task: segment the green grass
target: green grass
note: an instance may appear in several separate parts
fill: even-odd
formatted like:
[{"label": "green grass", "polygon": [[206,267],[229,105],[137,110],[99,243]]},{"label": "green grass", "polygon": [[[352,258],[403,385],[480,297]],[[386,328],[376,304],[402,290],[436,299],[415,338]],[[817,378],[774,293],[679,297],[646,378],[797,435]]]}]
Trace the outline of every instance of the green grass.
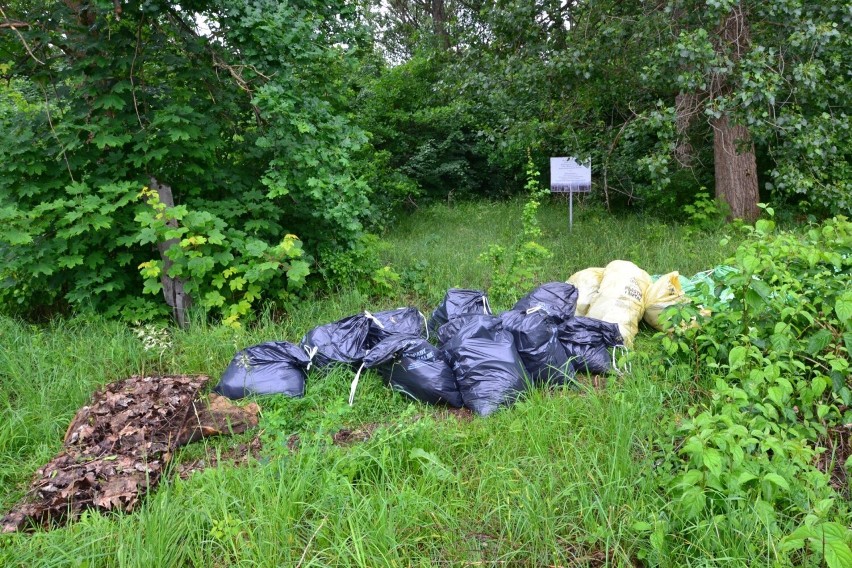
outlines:
[{"label": "green grass", "polygon": [[[669,225],[634,216],[613,217],[596,208],[575,208],[573,232],[569,232],[567,206],[564,199],[553,198],[542,203],[539,214],[543,237],[540,242],[554,254],[545,266],[540,281],[565,281],[574,272],[592,266],[604,266],[612,260],[621,259],[634,262],[651,274],[661,274],[676,270],[688,276],[715,266],[733,250],[733,246],[719,247],[720,233],[696,233],[683,226]],[[438,302],[448,287],[485,288],[490,282],[489,267],[478,257],[492,244],[510,245],[522,235],[521,216],[523,201],[462,203],[450,208],[442,206],[425,209],[404,220],[386,236],[385,260],[399,271],[423,261],[429,263],[426,278],[430,293],[427,304],[431,306]]]},{"label": "green grass", "polygon": [[[647,358],[639,358],[628,376],[611,380],[604,390],[587,388],[531,391],[515,407],[486,418],[462,419],[444,409],[412,403],[385,388],[376,374],[366,373],[353,408],[346,403],[352,371],[338,369],[325,376],[311,375],[305,399],[261,398],[264,449],[260,460],[241,467],[224,465],[197,473],[186,480],[170,476],[133,514],[87,514],[72,524],[52,531],[0,536],[0,566],[457,566],[462,565],[559,566],[631,565],[649,549],[649,535],[634,527],[638,521],[657,525],[668,507],[653,485],[653,439],[673,416],[684,410],[697,386]],[[98,386],[134,373],[205,373],[217,378],[237,349],[268,339],[296,340],[309,328],[367,308],[379,309],[413,301],[423,308],[432,307],[448,286],[485,287],[490,275],[476,257],[491,243],[510,244],[519,232],[521,202],[467,204],[421,210],[386,234],[382,259],[401,272],[422,259],[429,264],[423,274],[428,292],[421,296],[404,289],[388,298],[372,299],[350,290],[302,304],[279,322],[263,316],[256,325],[238,331],[195,321],[188,331],[171,330],[169,348],[161,355],[145,351],[133,331],[122,324],[81,317],[42,328],[0,318],[0,508],[6,509],[21,497],[34,471],[59,450],[67,422]],[[729,252],[718,247],[720,234],[701,234],[632,217],[612,218],[594,210],[576,210],[574,233],[568,234],[565,203],[547,203],[542,208],[543,244],[555,252],[541,280],[564,280],[576,270],[620,258],[632,260],[653,274],[677,269],[688,275],[719,263]],[[654,552],[652,566],[727,566],[771,563],[766,547],[752,547],[764,528],[752,518],[734,527],[716,520],[687,534],[666,535],[666,546]],[[182,451],[179,460],[224,452],[248,438],[200,441]],[[373,431],[370,440],[346,446],[332,444],[332,435],[343,427]],[[654,342],[648,329],[639,334],[638,352],[653,354]],[[297,452],[287,446],[293,435],[300,437]]]}]

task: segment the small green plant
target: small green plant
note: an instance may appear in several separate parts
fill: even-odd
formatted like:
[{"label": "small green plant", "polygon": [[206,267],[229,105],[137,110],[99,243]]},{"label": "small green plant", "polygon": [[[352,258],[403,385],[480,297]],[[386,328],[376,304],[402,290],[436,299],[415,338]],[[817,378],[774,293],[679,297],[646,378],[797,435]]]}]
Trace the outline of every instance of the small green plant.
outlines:
[{"label": "small green plant", "polygon": [[522,212],[522,234],[510,248],[493,244],[479,257],[489,265],[491,272],[491,283],[489,294],[495,303],[510,302],[529,290],[541,275],[544,262],[553,256],[548,249],[537,242],[543,236],[538,217],[540,201],[547,191],[541,187],[539,180],[540,175],[528,151],[526,174],[527,181],[525,186],[528,198]]},{"label": "small green plant", "polygon": [[391,293],[397,289],[400,277],[391,266],[382,264],[381,256],[387,245],[375,234],[365,234],[347,248],[343,249],[321,251],[321,259],[320,272],[329,286],[344,289],[356,289],[362,294],[375,297],[380,297]]},{"label": "small green plant", "polygon": [[706,188],[702,187],[695,197],[695,199],[692,204],[686,205],[682,208],[689,220],[689,224],[693,227],[700,230],[711,230],[716,229],[724,225],[730,209],[726,204],[718,200],[711,198]]},{"label": "small green plant", "polygon": [[389,296],[398,291],[400,282],[400,276],[390,265],[385,265],[374,272],[370,278],[371,286],[371,296],[384,297]]},{"label": "small green plant", "polygon": [[430,288],[430,283],[428,279],[430,265],[428,261],[424,260],[417,260],[414,264],[404,267],[400,273],[400,285],[404,293],[411,293],[423,297],[427,296]]},{"label": "small green plant", "polygon": [[240,519],[233,516],[226,512],[222,518],[212,520],[212,525],[210,531],[210,536],[228,558],[238,558],[241,548],[247,545],[247,536],[243,528],[243,523]]},{"label": "small green plant", "polygon": [[[166,353],[172,349],[174,344],[170,330],[162,326],[150,323],[142,323],[137,321],[132,329],[135,336],[141,341],[146,362],[151,358],[158,371],[162,370],[164,357]],[[147,371],[143,370],[143,374]]]}]

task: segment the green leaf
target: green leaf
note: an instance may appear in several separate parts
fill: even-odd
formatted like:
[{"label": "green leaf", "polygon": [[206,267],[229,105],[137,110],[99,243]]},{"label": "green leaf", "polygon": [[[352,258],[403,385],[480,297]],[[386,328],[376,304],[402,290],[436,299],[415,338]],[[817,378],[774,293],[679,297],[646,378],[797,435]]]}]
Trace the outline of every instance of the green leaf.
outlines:
[{"label": "green leaf", "polygon": [[763,480],[772,483],[782,489],[789,491],[790,489],[789,483],[782,477],[776,473],[767,473],[763,478]]},{"label": "green leaf", "polygon": [[2,233],[2,239],[11,245],[15,246],[27,244],[33,242],[32,236],[26,232],[14,229],[5,229]]},{"label": "green leaf", "polygon": [[705,493],[701,487],[691,487],[684,492],[679,501],[684,513],[687,518],[694,518],[700,515],[704,510],[706,499]]},{"label": "green leaf", "polygon": [[771,287],[763,281],[755,278],[751,282],[751,286],[754,291],[758,293],[759,296],[765,300],[769,299],[773,291]]},{"label": "green leaf", "polygon": [[847,291],[836,300],[834,309],[841,323],[847,325],[847,326],[852,325],[852,292]]},{"label": "green leaf", "polygon": [[852,551],[846,543],[841,541],[827,539],[824,544],[823,554],[828,568],[847,568],[852,567]]},{"label": "green leaf", "polygon": [[294,288],[298,288],[302,286],[306,278],[310,273],[310,266],[306,261],[298,260],[294,260],[289,263],[289,267],[286,271],[288,281],[288,285]]},{"label": "green leaf", "polygon": [[810,337],[806,351],[811,355],[816,355],[825,349],[830,343],[832,339],[832,333],[826,329],[821,329]]},{"label": "green leaf", "polygon": [[115,110],[121,110],[125,105],[125,101],[120,96],[110,93],[101,96],[96,99],[93,104],[93,108],[100,108],[108,110],[110,109]]},{"label": "green leaf", "polygon": [[60,267],[69,268],[83,264],[84,259],[82,255],[70,255],[60,257],[57,262]]},{"label": "green leaf", "polygon": [[154,295],[159,294],[162,290],[162,284],[160,280],[151,278],[152,279],[146,279],[143,284],[143,294],[150,294]]},{"label": "green leaf", "polygon": [[759,232],[765,234],[771,233],[775,228],[775,224],[772,220],[759,219],[755,224],[755,229]]},{"label": "green leaf", "polygon": [[208,307],[220,307],[224,305],[225,301],[225,297],[216,291],[212,291],[205,294],[204,299],[204,305]]},{"label": "green leaf", "polygon": [[738,368],[744,362],[747,351],[745,347],[741,346],[737,346],[732,349],[729,354],[729,364],[732,369]]},{"label": "green leaf", "polygon": [[806,525],[802,525],[781,541],[780,552],[789,552],[801,549],[805,546],[806,539],[812,538],[815,533],[813,527]]},{"label": "green leaf", "polygon": [[816,527],[815,526],[816,532],[815,538],[844,542],[852,538],[852,530],[841,524],[834,522],[825,522]]},{"label": "green leaf", "polygon": [[784,405],[786,393],[785,394],[784,389],[778,386],[772,386],[767,389],[767,396],[775,405],[779,407],[783,407]]},{"label": "green leaf", "polygon": [[268,245],[264,242],[259,240],[251,240],[246,243],[245,248],[246,252],[251,256],[256,257],[262,256],[264,252],[268,249]]},{"label": "green leaf", "polygon": [[770,342],[774,351],[787,351],[790,347],[791,339],[788,335],[784,334],[774,334],[770,336]]},{"label": "green leaf", "polygon": [[743,485],[751,481],[758,479],[759,477],[749,472],[743,472],[738,476],[737,481],[739,485]]},{"label": "green leaf", "polygon": [[828,568],[849,568],[852,564],[852,552],[847,543],[852,535],[852,531],[845,526],[834,522],[826,522],[815,526],[804,525],[785,538],[780,549],[785,552],[801,548],[803,539],[807,539],[811,548],[822,555]]},{"label": "green leaf", "polygon": [[746,271],[746,272],[751,273],[755,272],[760,266],[760,260],[753,256],[747,256],[742,260],[742,264]]},{"label": "green leaf", "polygon": [[763,308],[766,304],[766,300],[756,291],[752,288],[749,288],[746,293],[745,299],[748,306],[755,310],[759,310]]},{"label": "green leaf", "polygon": [[811,385],[811,392],[815,398],[819,398],[831,384],[830,379],[821,375],[818,375],[812,380]]},{"label": "green leaf", "polygon": [[695,469],[691,469],[676,478],[674,486],[686,488],[692,487],[699,483],[703,477],[703,473],[699,470]]},{"label": "green leaf", "polygon": [[420,463],[421,467],[442,481],[449,481],[456,480],[456,476],[435,454],[426,451],[421,448],[414,448],[409,453],[409,459],[416,460]]},{"label": "green leaf", "polygon": [[105,132],[100,132],[93,139],[93,143],[97,146],[100,151],[108,147],[119,147],[131,140],[131,136],[128,134],[116,135]]},{"label": "green leaf", "polygon": [[715,476],[718,478],[721,474],[723,462],[721,453],[716,448],[706,448],[703,453],[702,458],[704,466]]}]

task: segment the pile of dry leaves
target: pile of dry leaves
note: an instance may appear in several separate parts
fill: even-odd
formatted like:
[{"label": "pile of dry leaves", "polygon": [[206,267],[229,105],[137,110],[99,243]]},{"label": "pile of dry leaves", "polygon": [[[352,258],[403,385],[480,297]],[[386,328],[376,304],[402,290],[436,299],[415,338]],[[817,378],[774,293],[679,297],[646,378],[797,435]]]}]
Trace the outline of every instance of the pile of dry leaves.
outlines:
[{"label": "pile of dry leaves", "polygon": [[0,521],[3,532],[17,531],[34,525],[48,526],[75,516],[85,509],[131,511],[147,491],[155,488],[176,447],[207,436],[240,433],[257,425],[259,408],[255,403],[238,408],[223,398],[213,395],[206,401],[198,396],[209,378],[204,376],[176,376],[146,377],[134,376],[109,385],[94,395],[92,403],[80,409],[67,429],[63,450],[39,471],[26,497]]}]

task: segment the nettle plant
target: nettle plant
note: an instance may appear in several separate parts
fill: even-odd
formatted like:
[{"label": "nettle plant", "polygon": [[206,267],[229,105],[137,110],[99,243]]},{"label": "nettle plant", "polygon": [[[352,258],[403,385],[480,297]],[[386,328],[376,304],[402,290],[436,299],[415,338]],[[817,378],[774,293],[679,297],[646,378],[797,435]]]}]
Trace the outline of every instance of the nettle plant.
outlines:
[{"label": "nettle plant", "polygon": [[[660,336],[663,355],[671,363],[692,369],[697,380],[711,381],[710,401],[690,409],[687,418],[674,426],[669,442],[663,444],[663,464],[660,475],[661,486],[673,497],[677,512],[686,520],[754,506],[771,516],[781,512],[795,519],[812,513],[815,504],[831,497],[827,474],[814,465],[822,452],[821,442],[835,426],[852,422],[852,396],[850,370],[852,347],[852,222],[841,216],[800,232],[776,232],[772,219],[759,220],[754,227],[744,227],[751,234],[729,262],[740,269],[717,281],[715,291],[705,286],[702,306],[690,305],[672,313],[670,334]],[[715,292],[723,288],[733,291],[733,299],[722,301]],[[710,316],[702,315],[701,308],[710,309]],[[771,218],[773,209],[764,208]]]},{"label": "nettle plant", "polygon": [[522,213],[522,223],[523,231],[521,237],[509,248],[498,245],[492,245],[479,257],[491,267],[491,284],[488,295],[498,304],[506,301],[511,302],[528,291],[536,282],[542,271],[544,261],[553,255],[548,249],[537,242],[543,234],[537,217],[540,200],[549,193],[539,182],[540,173],[528,154],[526,173],[527,181],[525,187],[528,197]]}]

